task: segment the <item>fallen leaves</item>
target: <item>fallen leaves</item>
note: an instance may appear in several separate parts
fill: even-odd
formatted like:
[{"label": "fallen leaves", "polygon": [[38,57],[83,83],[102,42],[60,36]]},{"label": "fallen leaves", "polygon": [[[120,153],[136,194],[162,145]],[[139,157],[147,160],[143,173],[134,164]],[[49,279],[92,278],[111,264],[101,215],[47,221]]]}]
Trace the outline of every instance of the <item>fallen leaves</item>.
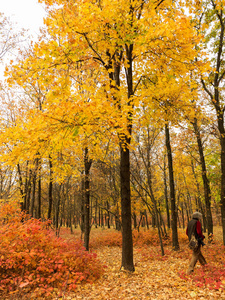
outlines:
[{"label": "fallen leaves", "polygon": [[[64,291],[72,291],[76,289],[77,284],[93,281],[101,276],[103,269],[100,263],[96,258],[96,254],[87,252],[80,240],[68,240],[57,238],[52,230],[50,229],[48,221],[44,222],[40,220],[29,218],[25,218],[24,214],[11,210],[11,216],[7,221],[0,214],[0,234],[1,238],[0,243],[0,298],[7,300],[12,293],[17,295],[18,299],[26,299],[25,297],[32,299],[52,299],[54,295],[58,295]],[[3,206],[3,212],[5,211]]]},{"label": "fallen leaves", "polygon": [[[150,245],[140,248],[135,247],[134,251],[135,265],[135,272],[131,273],[120,270],[121,256],[121,247],[113,247],[103,246],[95,251],[101,263],[107,267],[103,276],[93,284],[80,285],[72,296],[72,299],[98,300],[102,299],[124,299],[122,300],[131,299],[164,299],[206,299],[210,300],[219,299],[225,299],[224,289],[215,290],[210,286],[204,285],[200,286],[196,285],[195,277],[201,275],[203,279],[211,276],[213,282],[215,268],[221,266],[224,261],[223,247],[219,244],[215,244],[207,245],[203,248],[203,252],[208,262],[210,262],[209,267],[203,269],[198,263],[196,266],[194,274],[190,276],[186,276],[186,271],[188,267],[191,256],[191,251],[187,248],[186,243],[182,243],[180,251],[171,251],[171,245],[165,247],[165,257],[161,257],[159,246]],[[185,273],[185,279],[180,275]],[[105,234],[108,236],[108,232]]]},{"label": "fallen leaves", "polygon": [[[136,248],[134,252],[135,256],[135,273],[120,271],[121,253],[121,249],[118,247],[104,247],[97,251],[97,254],[100,261],[107,266],[105,273],[98,281],[93,284],[81,285],[73,295],[73,299],[97,300],[104,299],[160,299],[225,299],[225,295],[223,295],[223,291],[212,291],[207,288],[201,288],[196,286],[194,282],[180,278],[179,272],[186,271],[189,263],[189,258],[186,254],[185,249],[183,250],[185,254],[183,258],[175,255],[169,256],[167,260],[163,261],[153,260],[143,262],[141,253]],[[151,252],[152,247],[149,247],[147,251]],[[200,266],[196,266],[197,270],[201,268]]]},{"label": "fallen leaves", "polygon": [[[63,255],[57,258],[57,269],[60,265],[59,277],[53,291],[47,296],[52,300],[54,294],[59,296],[54,299],[63,300],[83,299],[87,300],[134,299],[166,299],[205,299],[209,300],[220,299],[225,299],[225,270],[224,266],[225,247],[217,241],[213,244],[207,244],[203,249],[203,253],[209,265],[203,267],[197,264],[194,273],[188,276],[186,274],[191,256],[191,252],[185,243],[181,243],[181,249],[178,251],[171,251],[171,244],[167,240],[165,247],[165,256],[161,257],[160,246],[150,242],[150,234],[148,231],[144,240],[149,242],[146,246],[138,237],[139,243],[134,248],[134,256],[135,272],[132,273],[121,269],[121,247],[115,246],[110,247],[103,243],[110,239],[110,231],[98,229],[92,232],[92,238],[96,238],[97,234],[103,237],[101,247],[91,248],[97,255],[97,259],[98,263],[95,267],[99,270],[104,265],[104,272],[100,278],[92,283],[84,280],[84,275],[80,273],[74,289],[70,290],[67,285],[71,284],[69,277],[65,287],[61,290],[61,285],[63,280],[61,270],[63,262]],[[74,245],[72,241],[77,240],[77,233],[71,235],[66,230],[63,232],[64,238],[58,240],[65,246],[65,238],[69,240],[68,244]],[[29,234],[32,233],[33,239],[39,232],[37,225],[34,221],[26,221],[31,222],[30,226],[21,225],[24,229],[28,229]],[[87,265],[88,260],[83,260],[78,264],[84,267],[84,273],[89,276],[93,276],[93,263]],[[31,271],[28,278],[22,281],[19,281],[18,286],[22,289],[29,289],[32,272]],[[33,251],[23,252],[31,255],[31,260],[38,256],[32,247]],[[118,237],[112,231],[112,240],[116,243]],[[40,282],[47,279],[43,273]],[[95,258],[95,254],[85,252],[85,255],[91,255]],[[30,299],[28,293],[23,299]],[[68,249],[64,247],[63,251],[64,255]],[[46,264],[41,266],[40,262],[38,267],[43,268]],[[76,263],[79,262],[80,257],[78,255]],[[29,235],[29,244],[32,238]],[[141,238],[145,235],[142,231]],[[70,270],[73,267],[70,262]],[[52,256],[50,261],[55,260]],[[5,258],[2,253],[0,257]],[[8,295],[12,296],[13,291]],[[43,234],[41,239],[43,244]],[[108,237],[104,239],[104,234]],[[50,245],[47,242],[46,247]]]}]

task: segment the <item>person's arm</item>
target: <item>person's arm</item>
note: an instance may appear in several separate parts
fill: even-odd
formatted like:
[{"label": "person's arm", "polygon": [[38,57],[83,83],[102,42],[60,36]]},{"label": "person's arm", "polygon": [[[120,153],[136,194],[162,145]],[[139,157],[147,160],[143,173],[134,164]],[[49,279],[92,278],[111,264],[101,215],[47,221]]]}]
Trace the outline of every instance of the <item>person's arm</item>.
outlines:
[{"label": "person's arm", "polygon": [[196,226],[196,231],[199,237],[203,239],[206,237],[202,234],[201,224],[200,221],[197,221]]}]

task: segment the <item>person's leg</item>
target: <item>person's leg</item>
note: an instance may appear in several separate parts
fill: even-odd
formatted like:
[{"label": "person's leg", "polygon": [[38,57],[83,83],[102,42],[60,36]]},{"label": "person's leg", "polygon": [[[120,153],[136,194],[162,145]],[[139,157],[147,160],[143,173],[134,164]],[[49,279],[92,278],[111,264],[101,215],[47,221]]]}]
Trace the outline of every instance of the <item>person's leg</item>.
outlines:
[{"label": "person's leg", "polygon": [[198,259],[201,265],[203,265],[207,264],[206,260],[205,259],[200,250],[198,257]]},{"label": "person's leg", "polygon": [[194,251],[193,251],[191,260],[189,266],[187,273],[187,274],[191,274],[194,270],[194,268],[199,258],[200,251],[200,247],[199,247]]}]

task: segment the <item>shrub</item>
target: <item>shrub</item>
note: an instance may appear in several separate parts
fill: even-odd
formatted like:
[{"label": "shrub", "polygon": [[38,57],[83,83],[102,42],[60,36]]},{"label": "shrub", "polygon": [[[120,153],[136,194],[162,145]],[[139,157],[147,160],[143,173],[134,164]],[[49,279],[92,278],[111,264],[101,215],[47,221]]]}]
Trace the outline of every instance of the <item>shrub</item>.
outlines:
[{"label": "shrub", "polygon": [[[149,245],[153,246],[157,246],[159,245],[159,241],[158,232],[156,229],[150,229],[146,231],[142,231],[138,232],[137,230],[133,230],[133,240],[134,246],[138,247],[139,248],[145,246],[149,246]],[[168,235],[167,237],[163,237],[163,244],[166,245],[171,242],[171,239]]]},{"label": "shrub", "polygon": [[[97,232],[92,231],[91,234],[90,247],[95,249],[100,248],[105,246],[112,247],[117,246],[121,247],[122,245],[122,233],[117,231],[114,231],[106,229],[106,230],[97,231]],[[136,229],[132,231],[133,237],[133,243],[134,247],[141,248],[147,246],[158,246],[160,245],[159,240],[158,233],[157,229],[152,228],[145,231],[137,231]],[[163,246],[172,245],[171,232],[172,231],[169,231],[167,236],[162,238],[163,240]],[[179,232],[179,240],[180,244],[184,244],[187,243],[187,237],[184,231],[180,231],[182,232]]]},{"label": "shrub", "polygon": [[80,241],[67,241],[56,237],[53,232],[49,228],[49,223],[34,219],[26,219],[21,213],[15,212],[14,216],[10,220],[4,221],[0,228],[1,241],[0,244],[0,294],[8,294],[26,292],[32,292],[32,297],[36,299],[44,294],[46,299],[51,297],[56,292],[68,290],[74,290],[79,282],[91,282],[100,277],[103,270],[96,258],[96,254],[89,253],[85,250]]},{"label": "shrub", "polygon": [[90,243],[90,247],[95,249],[100,248],[105,246],[112,247],[118,246],[121,247],[122,245],[122,234],[120,233],[122,232],[105,230],[106,231],[101,231],[101,233],[97,232],[99,233],[95,235],[91,235]]}]

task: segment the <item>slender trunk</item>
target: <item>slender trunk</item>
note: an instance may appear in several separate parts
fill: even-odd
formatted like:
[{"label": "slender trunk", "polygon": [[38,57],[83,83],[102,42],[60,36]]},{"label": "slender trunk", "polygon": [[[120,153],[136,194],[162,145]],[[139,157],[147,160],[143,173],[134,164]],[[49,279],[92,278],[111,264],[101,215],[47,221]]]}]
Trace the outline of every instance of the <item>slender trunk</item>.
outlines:
[{"label": "slender trunk", "polygon": [[160,243],[161,251],[162,256],[164,256],[164,249],[162,239],[161,229],[159,217],[159,213],[158,211],[156,199],[155,200],[154,194],[152,188],[151,178],[148,175],[149,179],[148,177],[148,183],[151,197],[152,203],[153,201],[155,216],[156,224],[158,232],[159,239]]},{"label": "slender trunk", "polygon": [[159,208],[158,211],[160,219],[161,227],[162,225],[164,230],[163,235],[166,236],[167,236],[167,233],[165,223],[162,216],[161,211]]},{"label": "slender trunk", "polygon": [[183,202],[181,202],[181,207],[182,221],[183,229],[185,229],[185,225],[184,214]]},{"label": "slender trunk", "polygon": [[187,217],[187,222],[189,222],[190,218],[189,212],[186,201],[183,203],[185,204],[185,208]]},{"label": "slender trunk", "polygon": [[148,219],[147,214],[147,212],[145,208],[144,212],[146,223],[147,229],[149,229]]},{"label": "slender trunk", "polygon": [[155,228],[156,224],[156,219],[155,212],[152,212],[152,227]]},{"label": "slender trunk", "polygon": [[133,213],[134,227],[135,230],[137,227],[137,219],[136,214],[134,211]]},{"label": "slender trunk", "polygon": [[110,215],[109,210],[110,208],[108,200],[106,204],[107,204],[107,217],[106,215],[107,221],[107,226],[109,230],[110,228]]},{"label": "slender trunk", "polygon": [[167,219],[167,225],[169,229],[170,227],[170,219],[169,204],[168,197],[167,182],[166,173],[166,169],[165,156],[164,159],[164,165],[163,169],[164,179],[164,192],[166,205]]},{"label": "slender trunk", "polygon": [[218,5],[213,2],[216,8],[215,11],[215,16],[218,21],[218,32],[217,36],[218,38],[216,41],[218,50],[216,54],[216,58],[214,67],[215,69],[213,73],[214,75],[212,87],[208,88],[204,80],[202,78],[202,84],[204,89],[209,96],[213,105],[214,105],[217,117],[218,128],[220,135],[221,157],[221,198],[220,202],[221,210],[222,221],[223,237],[223,243],[225,246],[225,140],[224,117],[224,108],[223,99],[223,95],[224,94],[220,95],[220,84],[223,85],[223,80],[224,75],[223,66],[224,62],[223,58],[224,46],[224,36],[225,30],[224,13],[223,9],[220,9],[216,7]]},{"label": "slender trunk", "polygon": [[84,189],[85,189],[84,194],[85,192],[84,201],[84,216],[85,214],[84,223],[84,246],[88,252],[89,248],[89,244],[90,228],[90,177],[90,169],[92,164],[92,160],[89,160],[88,153],[88,148],[85,148],[84,162],[85,170]]},{"label": "slender trunk", "polygon": [[202,177],[204,188],[204,193],[206,209],[207,225],[208,232],[208,236],[212,234],[213,234],[213,223],[211,209],[211,193],[209,181],[208,179],[206,167],[205,160],[202,143],[201,137],[198,125],[197,120],[198,119],[194,118],[193,126],[197,141],[199,154],[200,158],[202,173]]},{"label": "slender trunk", "polygon": [[199,209],[202,215],[203,219],[203,231],[206,232],[207,224],[206,216],[205,215],[205,210],[203,206],[203,204],[201,200],[201,196],[199,182],[198,182],[194,166],[193,161],[192,162],[192,171],[195,179],[197,190],[197,207],[199,207]]},{"label": "slender trunk", "polygon": [[35,201],[36,185],[36,170],[34,174],[33,173],[32,184],[32,194],[31,203],[31,207],[30,212],[32,218],[34,215],[34,209]]},{"label": "slender trunk", "polygon": [[[81,241],[84,233],[85,225],[85,208],[84,210],[85,204],[85,194],[84,196],[85,190],[85,188],[84,179],[82,175],[81,190],[81,218],[80,222],[81,234]],[[99,213],[100,215],[100,211],[99,209]]]},{"label": "slender trunk", "polygon": [[37,213],[37,218],[40,219],[41,217],[41,203],[42,205],[41,200],[41,181],[40,174],[39,172],[38,187],[38,200],[37,198],[38,202]]},{"label": "slender trunk", "polygon": [[[26,172],[26,176],[25,191],[25,209],[26,213],[30,214],[29,213],[30,207],[31,189],[32,173],[32,171],[30,170]],[[29,172],[29,177],[28,175]]]},{"label": "slender trunk", "polygon": [[49,173],[50,171],[49,178],[49,199],[48,214],[48,219],[51,219],[52,210],[53,198],[53,182],[52,173],[53,175],[52,168],[52,161],[50,156],[49,158]]},{"label": "slender trunk", "polygon": [[159,212],[157,206],[157,201],[156,201],[152,187],[152,176],[151,171],[150,154],[150,147],[148,147],[147,156],[147,179],[149,191],[149,194],[151,198],[152,203],[153,203],[155,219],[158,232],[159,239],[161,248],[161,253],[163,257],[164,255],[164,249],[162,239],[161,228],[159,216]]},{"label": "slender trunk", "polygon": [[20,203],[22,212],[25,208],[25,198],[23,184],[23,182],[21,170],[19,162],[17,165],[17,169],[19,178],[19,188],[22,199],[22,202]]},{"label": "slender trunk", "polygon": [[96,229],[98,225],[97,222],[97,208],[98,202],[96,197],[95,208],[95,227]]},{"label": "slender trunk", "polygon": [[171,211],[171,215],[172,233],[172,244],[173,250],[179,250],[178,234],[177,227],[177,215],[176,208],[175,189],[174,179],[173,164],[172,153],[171,149],[170,140],[169,127],[167,122],[165,125],[166,144],[168,161],[169,174],[170,192]]},{"label": "slender trunk", "polygon": [[55,215],[55,221],[56,235],[59,236],[60,223],[59,220],[60,207],[61,203],[61,191],[62,185],[59,186],[58,196],[56,200]]},{"label": "slender trunk", "polygon": [[102,227],[101,226],[101,210],[99,206],[98,222],[98,226]]},{"label": "slender trunk", "polygon": [[101,227],[105,228],[104,227],[104,214],[102,208],[101,210]]},{"label": "slender trunk", "polygon": [[115,217],[116,229],[116,230],[121,231],[121,223],[119,217],[119,206],[117,201],[117,208]]},{"label": "slender trunk", "polygon": [[[223,237],[223,243],[225,246],[225,137],[223,137],[225,136],[221,137],[221,173],[221,213],[222,219]],[[225,131],[223,134],[225,135]]]}]

